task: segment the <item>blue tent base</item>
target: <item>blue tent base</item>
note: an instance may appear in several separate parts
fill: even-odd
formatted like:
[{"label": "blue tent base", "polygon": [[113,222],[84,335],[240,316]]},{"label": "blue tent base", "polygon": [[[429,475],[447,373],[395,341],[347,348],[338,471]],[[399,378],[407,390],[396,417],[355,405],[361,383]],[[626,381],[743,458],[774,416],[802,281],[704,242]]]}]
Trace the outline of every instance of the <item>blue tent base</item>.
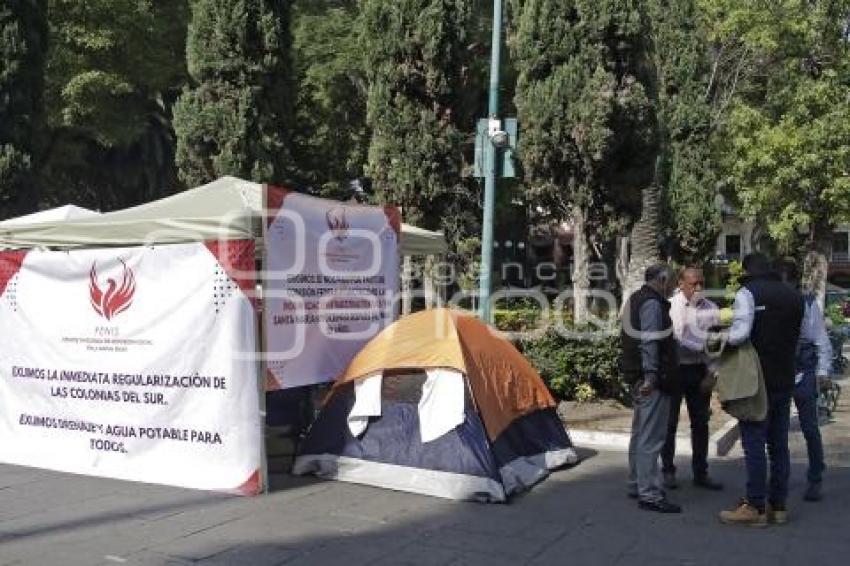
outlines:
[{"label": "blue tent base", "polygon": [[517,419],[491,443],[476,409],[468,402],[464,423],[439,438],[423,444],[420,437],[418,408],[415,402],[382,400],[380,417],[372,418],[365,432],[356,439],[349,430],[347,419],[354,402],[353,384],[347,384],[334,393],[310,430],[300,449],[293,471],[296,475],[313,474],[322,477],[453,499],[496,502],[505,501],[510,495],[527,489],[547,477],[550,470],[579,461],[570,440],[554,409],[539,410]]},{"label": "blue tent base", "polygon": [[313,474],[321,478],[345,481],[389,489],[457,500],[467,500],[485,502],[504,502],[507,496],[501,483],[491,478],[391,464],[329,454],[308,454],[297,457],[292,473],[299,475]]}]

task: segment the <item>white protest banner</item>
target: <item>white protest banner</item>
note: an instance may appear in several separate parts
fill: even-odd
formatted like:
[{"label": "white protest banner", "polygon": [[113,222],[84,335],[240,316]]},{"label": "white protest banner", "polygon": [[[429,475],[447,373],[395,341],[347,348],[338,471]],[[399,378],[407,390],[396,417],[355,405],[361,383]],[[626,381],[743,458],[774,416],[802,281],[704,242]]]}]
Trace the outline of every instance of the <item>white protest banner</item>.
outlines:
[{"label": "white protest banner", "polygon": [[238,241],[125,248],[61,251],[0,251],[0,430],[0,458],[2,462],[81,474],[254,495],[261,489],[261,434],[257,382],[255,311],[245,291],[253,292],[254,241]]},{"label": "white protest banner", "polygon": [[264,305],[267,359],[267,385],[268,389],[287,388],[330,381],[337,377],[366,342],[392,321],[398,284],[398,246],[401,216],[395,207],[363,206],[320,199],[274,187],[266,187],[269,216],[265,239],[266,273]]}]

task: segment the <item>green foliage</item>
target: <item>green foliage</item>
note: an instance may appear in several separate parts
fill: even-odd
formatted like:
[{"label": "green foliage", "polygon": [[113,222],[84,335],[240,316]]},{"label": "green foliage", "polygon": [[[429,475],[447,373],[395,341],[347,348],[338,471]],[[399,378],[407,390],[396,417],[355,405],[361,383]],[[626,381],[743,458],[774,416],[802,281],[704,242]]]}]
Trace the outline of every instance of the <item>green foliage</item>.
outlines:
[{"label": "green foliage", "polygon": [[456,237],[452,243],[454,250],[450,258],[456,270],[456,278],[459,288],[468,291],[477,290],[478,278],[480,275],[480,267],[479,263],[481,243],[480,235],[466,237]]},{"label": "green foliage", "polygon": [[515,101],[523,134],[520,139],[519,150],[531,198],[545,206],[561,219],[566,218],[572,206],[577,205],[596,215],[589,218],[591,223],[608,223],[611,215],[604,205],[627,199],[635,200],[635,191],[649,184],[652,177],[655,148],[655,123],[649,89],[651,81],[647,59],[646,16],[639,1],[558,0],[513,0],[510,4],[514,18],[510,35],[510,48],[518,73]]},{"label": "green foliage", "polygon": [[742,263],[736,260],[728,263],[727,281],[725,289],[724,298],[727,301],[731,303],[741,286],[741,282],[740,281],[744,274]]},{"label": "green foliage", "polygon": [[0,218],[5,218],[23,212],[34,205],[37,197],[34,191],[33,159],[38,150],[38,139],[41,133],[42,119],[43,76],[47,38],[46,0],[7,0],[0,8]]},{"label": "green foliage", "polygon": [[831,226],[850,217],[850,178],[847,174],[847,164],[850,160],[850,84],[836,72],[828,71],[819,79],[801,78],[795,92],[788,99],[781,114],[773,115],[761,108],[741,103],[733,110],[730,128],[733,150],[737,156],[731,166],[731,173],[738,189],[738,196],[747,214],[766,217],[771,237],[790,246],[800,229],[812,226]]},{"label": "green foliage", "polygon": [[845,316],[844,306],[840,303],[833,303],[826,308],[825,315],[827,320],[831,321],[832,327],[835,328],[841,327],[848,323],[848,320]]},{"label": "green foliage", "polygon": [[713,3],[715,22],[713,33],[727,44],[732,36],[750,53],[751,67],[741,66],[750,72],[743,77],[730,103],[724,139],[726,172],[746,215],[765,219],[770,235],[788,249],[796,243],[799,230],[809,229],[809,242],[827,235],[834,224],[850,218],[850,180],[846,166],[850,159],[850,45],[847,27],[850,20],[850,0],[811,0],[802,11],[798,0],[780,0],[769,4],[755,1],[735,2],[717,0]]},{"label": "green foliage", "polygon": [[665,204],[670,213],[665,222],[675,256],[686,263],[698,263],[711,253],[720,230],[721,218],[716,206],[717,182],[708,142],[711,129],[711,109],[708,96],[710,70],[707,41],[704,28],[700,24],[694,0],[653,0],[647,3],[651,14],[654,62],[657,78],[659,135],[661,139],[661,165],[657,181],[666,192]]},{"label": "green foliage", "polygon": [[[570,221],[575,231],[573,287],[577,291],[590,286],[587,277],[588,245],[620,233],[631,219],[642,217],[633,227],[631,272],[643,271],[635,264],[652,262],[658,255],[657,202],[653,182],[657,149],[654,80],[648,37],[650,31],[645,3],[637,0],[512,0],[509,4],[513,17],[509,38],[510,51],[518,74],[514,99],[521,128],[518,150],[528,190],[526,198],[548,214],[548,221]],[[580,301],[576,303],[575,317],[580,320],[587,314]]]},{"label": "green foliage", "polygon": [[293,48],[298,80],[298,95],[296,103],[296,128],[293,143],[293,155],[297,169],[295,176],[301,184],[308,186],[313,191],[330,198],[347,199],[351,193],[348,185],[352,180],[363,177],[368,148],[368,132],[366,126],[366,98],[367,90],[362,53],[353,47],[357,42],[357,27],[352,24],[358,17],[357,2],[353,0],[316,0],[309,2],[295,3],[293,11]]},{"label": "green foliage", "polygon": [[103,147],[126,147],[142,137],[148,127],[151,114],[164,113],[156,97],[165,95],[186,77],[183,53],[186,19],[186,2],[156,3],[144,0],[50,0],[51,48],[49,75],[50,118],[52,125],[68,127],[93,139]]},{"label": "green foliage", "polygon": [[40,174],[44,204],[72,202],[103,210],[125,207],[161,197],[175,189],[174,134],[171,125],[171,106],[186,78],[185,40],[188,11],[186,1],[154,2],[147,0],[50,0],[50,48],[48,61],[46,101],[50,136]]},{"label": "green foliage", "polygon": [[406,221],[429,228],[440,228],[444,217],[449,217],[449,224],[466,209],[478,207],[473,194],[462,181],[464,136],[471,130],[472,117],[462,115],[457,103],[468,81],[467,48],[473,13],[471,0],[398,0],[393,2],[366,0],[361,4],[360,39],[368,83],[367,121],[371,131],[367,172],[372,179],[377,197],[382,202],[393,202],[402,206]]},{"label": "green foliage", "polygon": [[628,389],[619,370],[619,357],[620,353],[619,338],[615,336],[609,336],[602,339],[594,340],[579,338],[566,338],[553,330],[548,332],[541,338],[522,342],[519,346],[537,370],[555,396],[561,399],[586,401],[598,398],[619,400],[624,402],[628,401]]},{"label": "green foliage", "polygon": [[187,49],[188,70],[195,84],[185,90],[174,107],[174,126],[177,137],[176,159],[181,179],[189,185],[203,184],[223,175],[232,175],[261,182],[281,182],[286,179],[291,162],[288,149],[292,132],[294,93],[290,60],[290,2],[266,0],[192,0]]},{"label": "green foliage", "polygon": [[495,327],[502,331],[511,332],[525,332],[532,331],[540,327],[542,322],[541,319],[542,311],[538,308],[522,308],[518,309],[493,309],[493,323]]}]

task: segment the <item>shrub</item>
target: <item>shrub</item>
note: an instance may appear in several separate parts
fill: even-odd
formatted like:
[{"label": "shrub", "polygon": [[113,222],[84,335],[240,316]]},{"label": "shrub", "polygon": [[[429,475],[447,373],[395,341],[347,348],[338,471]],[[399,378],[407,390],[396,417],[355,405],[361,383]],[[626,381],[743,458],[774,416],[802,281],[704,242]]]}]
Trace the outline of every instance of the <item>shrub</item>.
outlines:
[{"label": "shrub", "polygon": [[742,263],[736,260],[734,260],[728,264],[728,277],[725,290],[724,299],[730,306],[733,302],[737,293],[741,286],[741,282],[740,281],[744,274]]},{"label": "shrub", "polygon": [[838,303],[834,303],[827,307],[825,315],[827,319],[831,321],[833,327],[840,327],[847,323],[844,307]]},{"label": "shrub", "polygon": [[493,318],[494,324],[499,330],[507,332],[522,332],[536,329],[540,326],[541,310],[532,308],[523,308],[519,309],[497,309],[493,311]]},{"label": "shrub", "polygon": [[620,342],[618,336],[613,335],[593,340],[564,336],[550,329],[542,338],[522,341],[518,345],[537,370],[555,397],[566,400],[587,401],[600,398],[618,400],[622,402],[628,402],[628,390],[623,380],[619,367]]}]

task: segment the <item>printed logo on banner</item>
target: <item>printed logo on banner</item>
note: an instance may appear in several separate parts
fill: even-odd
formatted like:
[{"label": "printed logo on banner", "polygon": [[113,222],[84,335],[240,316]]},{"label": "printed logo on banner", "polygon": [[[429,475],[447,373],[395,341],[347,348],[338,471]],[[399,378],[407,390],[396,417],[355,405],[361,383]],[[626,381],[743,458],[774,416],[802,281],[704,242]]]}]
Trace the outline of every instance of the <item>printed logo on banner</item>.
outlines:
[{"label": "printed logo on banner", "polygon": [[[214,316],[204,289],[213,289],[215,269],[241,275],[254,260],[254,240],[236,240],[220,248],[199,243],[124,248],[45,251],[28,255],[18,272],[17,299],[24,306],[16,311],[6,300],[0,300],[0,355],[0,462],[113,478],[252,494],[260,491],[260,419],[257,392],[258,366],[252,355],[257,351],[254,311],[248,297],[240,293],[230,299],[231,307]],[[64,306],[70,315],[57,327],[54,316]],[[0,254],[0,271],[10,263],[7,251]],[[185,349],[186,341],[196,341],[204,347]]]},{"label": "printed logo on banner", "polygon": [[89,289],[91,305],[97,314],[108,320],[125,311],[131,306],[135,291],[135,277],[132,269],[128,267],[122,258],[117,258],[123,269],[120,286],[114,278],[108,278],[106,292],[102,291],[98,283],[96,261],[91,264]]},{"label": "printed logo on banner", "polygon": [[340,242],[344,241],[348,236],[350,226],[346,218],[344,207],[338,207],[328,210],[325,215],[328,228],[334,233],[334,237]]}]

